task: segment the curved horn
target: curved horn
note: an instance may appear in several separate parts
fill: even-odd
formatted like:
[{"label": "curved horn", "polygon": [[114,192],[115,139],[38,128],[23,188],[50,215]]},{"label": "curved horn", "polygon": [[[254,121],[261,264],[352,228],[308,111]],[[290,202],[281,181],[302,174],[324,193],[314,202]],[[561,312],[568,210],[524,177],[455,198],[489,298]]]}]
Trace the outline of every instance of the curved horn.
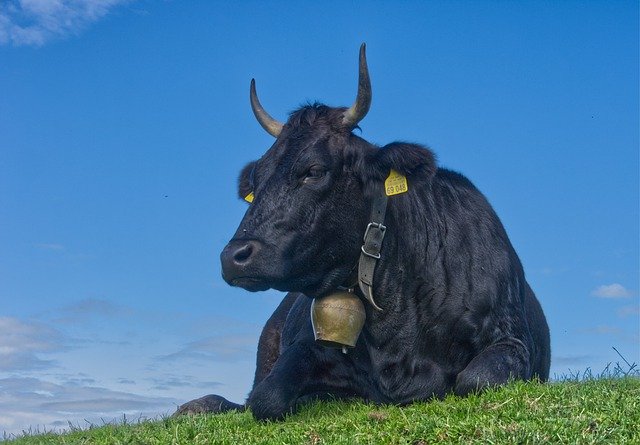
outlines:
[{"label": "curved horn", "polygon": [[253,112],[260,125],[271,135],[277,138],[281,132],[284,125],[270,116],[261,105],[258,99],[255,86],[255,79],[252,78],[250,88],[250,101]]},{"label": "curved horn", "polygon": [[365,52],[367,44],[363,43],[360,48],[359,57],[359,70],[358,91],[356,101],[345,113],[343,119],[343,124],[351,129],[356,126],[360,120],[364,118],[370,108],[372,96],[371,87]]}]

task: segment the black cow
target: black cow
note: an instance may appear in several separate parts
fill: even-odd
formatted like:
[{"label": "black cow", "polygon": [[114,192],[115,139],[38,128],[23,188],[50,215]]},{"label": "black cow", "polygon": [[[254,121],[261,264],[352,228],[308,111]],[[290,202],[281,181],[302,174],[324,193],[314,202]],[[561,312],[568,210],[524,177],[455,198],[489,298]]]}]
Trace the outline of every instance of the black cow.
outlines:
[{"label": "black cow", "polygon": [[[252,201],[238,229],[221,254],[223,277],[228,283],[254,292],[271,288],[289,292],[267,323],[260,338],[254,384],[245,405],[234,404],[219,396],[211,395],[183,404],[176,413],[219,412],[248,406],[257,419],[280,419],[305,401],[322,397],[345,398],[356,397],[377,403],[406,404],[452,393],[463,395],[515,379],[548,379],[550,360],[549,330],[542,309],[528,284],[520,262],[498,217],[483,195],[461,174],[437,167],[432,151],[420,145],[395,142],[380,148],[351,133],[370,107],[371,91],[363,43],[360,52],[359,88],[356,101],[351,108],[334,108],[319,104],[307,105],[292,113],[285,125],[273,119],[260,106],[252,80],[250,99],[257,120],[277,140],[260,159],[245,166],[239,178],[239,196]],[[355,347],[345,352],[316,343],[309,314],[313,298],[323,297],[346,287],[363,301],[367,319]],[[384,185],[392,169],[400,182]]]}]

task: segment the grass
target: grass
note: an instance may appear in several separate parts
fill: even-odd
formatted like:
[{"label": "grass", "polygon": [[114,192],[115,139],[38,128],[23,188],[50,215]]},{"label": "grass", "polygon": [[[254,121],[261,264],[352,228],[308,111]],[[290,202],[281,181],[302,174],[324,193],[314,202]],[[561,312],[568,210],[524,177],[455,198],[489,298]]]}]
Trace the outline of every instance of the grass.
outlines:
[{"label": "grass", "polygon": [[249,412],[232,412],[221,415],[205,415],[91,427],[85,430],[75,429],[64,434],[27,435],[8,442],[13,445],[58,444],[358,444],[404,444],[421,445],[435,443],[469,444],[516,443],[528,444],[565,443],[640,444],[640,380],[635,372],[630,376],[619,378],[592,378],[576,375],[556,383],[513,382],[503,387],[464,398],[450,396],[443,400],[414,404],[404,407],[370,405],[359,402],[319,402],[308,405],[282,422],[256,422]]}]

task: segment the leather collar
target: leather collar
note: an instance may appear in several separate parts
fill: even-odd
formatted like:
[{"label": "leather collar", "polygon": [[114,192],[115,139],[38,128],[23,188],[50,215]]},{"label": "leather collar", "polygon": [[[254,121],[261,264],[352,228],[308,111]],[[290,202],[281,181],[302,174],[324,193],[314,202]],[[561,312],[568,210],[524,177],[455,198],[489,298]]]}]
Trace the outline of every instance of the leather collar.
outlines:
[{"label": "leather collar", "polygon": [[384,223],[388,199],[386,194],[377,197],[373,200],[370,221],[365,232],[358,267],[358,284],[366,299],[378,312],[383,310],[375,303],[373,292],[374,273],[377,262],[381,256],[382,243],[386,232],[386,227]]}]

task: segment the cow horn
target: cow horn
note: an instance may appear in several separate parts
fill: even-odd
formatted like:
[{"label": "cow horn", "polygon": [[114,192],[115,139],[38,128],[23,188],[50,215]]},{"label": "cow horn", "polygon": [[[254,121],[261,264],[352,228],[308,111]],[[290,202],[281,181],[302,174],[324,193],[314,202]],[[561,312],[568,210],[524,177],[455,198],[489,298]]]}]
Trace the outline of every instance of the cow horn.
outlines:
[{"label": "cow horn", "polygon": [[255,79],[252,78],[250,88],[250,101],[253,112],[260,125],[271,135],[277,138],[281,132],[284,125],[270,116],[261,105],[258,99],[255,86]]},{"label": "cow horn", "polygon": [[359,70],[358,91],[355,103],[344,113],[343,122],[344,125],[350,128],[354,128],[365,116],[370,108],[372,96],[371,87],[365,52],[367,44],[363,43],[360,48],[359,57]]}]

